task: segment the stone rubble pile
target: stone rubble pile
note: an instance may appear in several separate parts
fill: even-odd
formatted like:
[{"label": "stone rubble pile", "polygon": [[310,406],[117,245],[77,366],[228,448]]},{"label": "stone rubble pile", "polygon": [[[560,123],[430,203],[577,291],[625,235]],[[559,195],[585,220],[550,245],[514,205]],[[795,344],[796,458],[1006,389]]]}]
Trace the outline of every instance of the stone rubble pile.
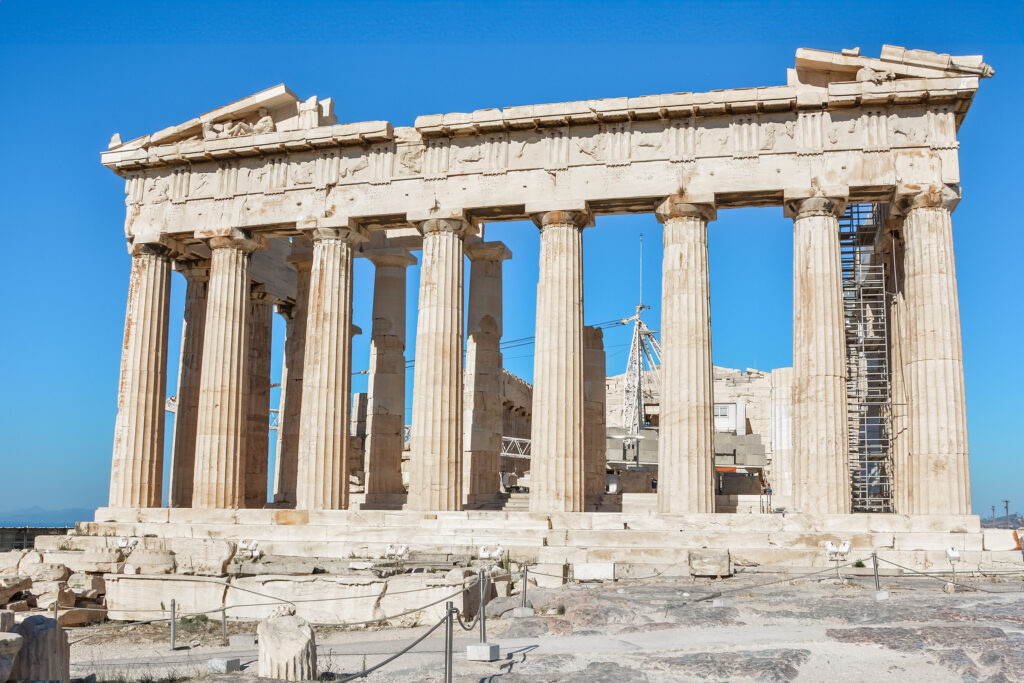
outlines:
[{"label": "stone rubble pile", "polygon": [[45,554],[35,551],[8,551],[0,554],[0,609],[28,617],[35,612],[51,616],[57,605],[57,622],[59,626],[78,626],[104,620],[106,615],[104,570],[118,568],[107,558],[97,558],[94,552],[62,552],[61,556],[80,556],[71,558],[68,564],[51,560],[50,553]]}]

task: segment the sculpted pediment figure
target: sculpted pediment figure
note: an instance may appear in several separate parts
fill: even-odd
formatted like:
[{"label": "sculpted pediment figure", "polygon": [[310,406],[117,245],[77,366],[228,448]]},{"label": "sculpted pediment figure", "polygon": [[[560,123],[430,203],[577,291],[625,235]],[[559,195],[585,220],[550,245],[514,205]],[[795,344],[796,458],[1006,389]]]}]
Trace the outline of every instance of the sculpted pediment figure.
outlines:
[{"label": "sculpted pediment figure", "polygon": [[959,56],[905,48],[897,46],[884,45],[878,58],[861,56],[859,48],[847,49],[839,53],[808,48],[801,48],[797,50],[795,68],[789,70],[788,85],[808,85],[825,87],[832,82],[869,82],[879,85],[885,82],[905,78],[937,78],[961,76],[991,77],[995,70],[983,61],[980,55]]},{"label": "sculpted pediment figure", "polygon": [[335,124],[337,120],[333,110],[333,100],[312,97],[303,102],[287,86],[280,84],[201,115],[184,123],[122,143],[119,134],[112,138],[109,149],[144,149],[152,146],[197,141],[208,141],[254,135],[262,135],[282,131],[312,128]]}]

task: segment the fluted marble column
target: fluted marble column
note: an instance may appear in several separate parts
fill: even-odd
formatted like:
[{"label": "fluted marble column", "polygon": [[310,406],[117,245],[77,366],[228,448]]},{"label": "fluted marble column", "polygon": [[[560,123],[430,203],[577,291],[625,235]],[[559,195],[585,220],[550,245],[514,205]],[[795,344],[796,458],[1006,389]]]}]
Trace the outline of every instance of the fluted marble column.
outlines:
[{"label": "fluted marble column", "polygon": [[848,514],[851,510],[846,384],[847,378],[838,219],[845,207],[844,199],[813,197],[791,202],[787,207],[794,220],[794,299],[793,303],[794,421],[794,503],[801,512],[823,514]]},{"label": "fluted marble column", "polygon": [[707,223],[716,217],[713,205],[688,203],[677,197],[669,197],[657,207],[656,216],[663,225],[662,330],[662,347],[658,490],[658,510],[664,514],[709,513],[714,511],[713,371],[711,349]]},{"label": "fluted marble column", "polygon": [[405,492],[401,470],[405,407],[406,274],[408,266],[417,262],[405,249],[384,248],[370,251],[366,254],[375,267],[373,302],[373,317],[368,379],[368,403],[365,454],[365,507],[398,505]]},{"label": "fluted marble column", "polygon": [[238,508],[244,505],[244,468],[248,402],[248,353],[250,310],[250,262],[252,252],[264,246],[265,240],[241,235],[217,237],[209,239],[212,256],[200,384],[194,485],[192,506],[196,508]]},{"label": "fluted marble column", "polygon": [[174,268],[182,273],[187,282],[186,289],[177,390],[177,397],[170,474],[169,507],[191,508],[194,480],[194,470],[200,381],[210,267],[210,259],[193,259],[175,262]]},{"label": "fluted marble column", "polygon": [[245,508],[263,508],[267,502],[269,446],[268,429],[269,419],[272,321],[273,313],[273,302],[263,286],[254,283],[251,288],[250,301],[250,331],[248,349],[249,358],[248,365],[249,376],[245,476]]},{"label": "fluted marble column", "polygon": [[463,426],[463,504],[476,506],[497,500],[500,488],[503,386],[502,381],[503,360],[500,345],[503,328],[502,277],[502,262],[511,257],[511,253],[502,242],[486,242],[468,246],[466,252],[471,262],[467,328]]},{"label": "fluted marble column", "polygon": [[907,400],[903,351],[906,325],[906,308],[903,286],[905,278],[903,268],[904,250],[899,230],[893,230],[890,250],[886,255],[886,290],[893,293],[889,303],[888,314],[890,384],[890,406],[893,512],[906,515],[911,508],[911,497],[909,467],[909,432],[907,422]]},{"label": "fluted marble column", "polygon": [[905,332],[903,351],[909,427],[910,514],[970,514],[971,506],[962,345],[951,214],[959,199],[958,188],[939,185],[903,201],[905,254],[904,258]]},{"label": "fluted marble column", "polygon": [[407,508],[414,510],[462,510],[462,431],[463,369],[462,356],[463,334],[463,235],[472,228],[465,220],[447,218],[426,220],[417,224],[423,236],[413,391],[410,482]]},{"label": "fluted marble column", "polygon": [[533,217],[540,229],[540,260],[537,292],[532,437],[530,510],[535,512],[584,511],[585,502],[584,463],[583,292],[582,230],[589,221],[588,213],[580,211],[549,211]]},{"label": "fluted marble column", "polygon": [[307,237],[299,235],[292,238],[292,251],[287,261],[295,267],[297,274],[296,301],[289,306],[279,306],[279,312],[286,318],[286,335],[281,380],[274,482],[274,502],[285,507],[294,507],[296,500],[298,451],[301,422],[302,384],[312,260],[312,243]]},{"label": "fluted marble column", "polygon": [[168,248],[159,244],[136,244],[131,247],[132,262],[127,302],[118,394],[109,497],[110,507],[160,507],[162,500],[162,469],[171,263]]},{"label": "fluted marble column", "polygon": [[603,341],[603,331],[599,328],[584,326],[584,403],[585,407],[584,446],[585,474],[585,497],[587,506],[599,505],[605,492],[607,463],[606,450],[607,431],[606,426],[606,357]]},{"label": "fluted marble column", "polygon": [[364,232],[355,228],[317,228],[306,233],[313,241],[313,251],[303,376],[302,407],[297,476],[297,509],[347,509],[349,497],[349,416],[351,376],[352,278],[353,245],[365,239]]}]

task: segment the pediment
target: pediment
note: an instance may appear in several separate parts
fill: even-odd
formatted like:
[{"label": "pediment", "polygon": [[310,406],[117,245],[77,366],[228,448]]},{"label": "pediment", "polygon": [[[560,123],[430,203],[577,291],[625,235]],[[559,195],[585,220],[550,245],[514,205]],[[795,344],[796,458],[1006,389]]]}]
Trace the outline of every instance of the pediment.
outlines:
[{"label": "pediment", "polygon": [[108,150],[120,150],[143,149],[158,145],[165,145],[194,140],[211,140],[317,127],[336,123],[332,99],[322,99],[315,96],[303,101],[283,83],[207,112],[185,122],[127,142],[121,142],[119,134],[115,134],[111,140]]},{"label": "pediment", "polygon": [[898,46],[884,45],[878,58],[861,56],[859,48],[834,52],[801,47],[796,52],[795,68],[789,71],[788,84],[824,87],[833,82],[880,82],[909,78],[940,78],[968,76],[986,78],[994,74],[992,67],[984,63],[981,55],[957,56],[921,50],[910,50]]}]

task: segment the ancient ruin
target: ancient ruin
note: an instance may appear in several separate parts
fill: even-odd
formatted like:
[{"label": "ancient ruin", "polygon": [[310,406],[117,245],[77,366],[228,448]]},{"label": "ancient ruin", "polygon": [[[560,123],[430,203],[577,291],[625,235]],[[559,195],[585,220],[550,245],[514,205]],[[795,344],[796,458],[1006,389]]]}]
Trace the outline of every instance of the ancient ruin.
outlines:
[{"label": "ancient ruin", "polygon": [[[918,567],[947,566],[946,548],[959,547],[965,567],[1021,562],[1020,553],[994,536],[987,542],[971,509],[962,356],[951,216],[960,198],[957,133],[981,81],[994,73],[980,56],[953,56],[886,46],[878,58],[800,48],[786,85],[511,107],[418,117],[410,128],[379,121],[338,123],[331,99],[300,99],[282,84],[166,129],[124,143],[115,134],[101,161],[127,183],[125,233],[132,258],[108,506],[60,544],[109,551],[129,537],[146,549],[177,555],[171,571],[216,556],[209,573],[225,573],[232,554],[258,546],[269,556],[382,557],[397,543],[416,553],[470,553],[499,545],[512,559],[560,567],[598,564],[613,577],[638,565],[686,567],[718,552],[719,574],[736,565],[822,566],[825,543],[843,541]],[[769,380],[791,408],[792,443],[773,451],[771,481],[786,490],[785,504],[758,510],[716,504],[707,229],[720,210],[777,206],[793,219],[793,369]],[[604,214],[651,213],[665,226],[656,492],[606,493],[604,350],[600,332],[584,325],[582,232]],[[540,262],[537,303],[534,379],[530,410],[508,408],[502,358],[502,263],[513,256],[504,244],[486,240],[486,224],[527,218],[539,228]],[[352,297],[372,297],[373,309],[360,491],[351,490]],[[188,279],[169,491],[161,489],[169,331],[171,270]],[[270,330],[275,309],[287,322],[275,472],[269,471],[266,435],[270,390]],[[501,437],[530,437],[528,510],[503,505]],[[872,266],[886,289],[878,317],[851,319],[850,291],[866,287],[857,265]],[[406,270],[416,264],[420,277],[415,349],[405,348]],[[406,362],[415,358],[406,483],[402,470]],[[355,258],[368,258],[376,269],[373,293],[352,291]],[[106,587],[109,605],[140,605],[125,586],[146,577],[114,579]],[[850,403],[862,384],[882,392],[870,401]],[[164,578],[145,603],[174,583]],[[273,476],[273,503],[264,495]]]}]

